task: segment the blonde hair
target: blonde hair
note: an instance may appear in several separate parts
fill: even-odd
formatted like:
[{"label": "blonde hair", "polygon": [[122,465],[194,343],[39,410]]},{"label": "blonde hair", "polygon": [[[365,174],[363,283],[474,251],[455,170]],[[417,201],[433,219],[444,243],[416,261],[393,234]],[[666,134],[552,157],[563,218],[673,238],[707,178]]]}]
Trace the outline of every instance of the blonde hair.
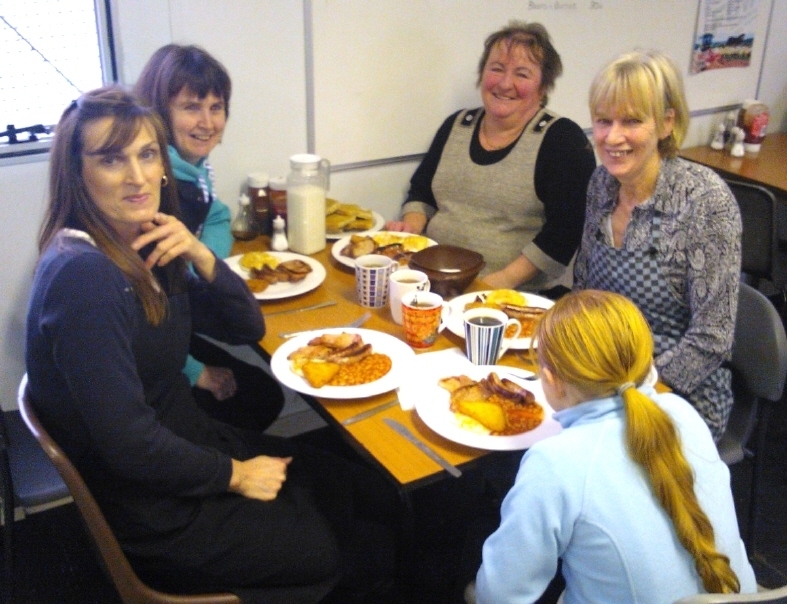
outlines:
[{"label": "blonde hair", "polygon": [[621,111],[638,118],[654,118],[659,133],[663,131],[669,110],[675,113],[671,135],[659,139],[658,150],[662,158],[674,158],[685,138],[688,129],[689,115],[682,78],[675,64],[669,57],[657,51],[634,51],[622,55],[612,61],[598,73],[591,85],[589,96],[589,107],[593,119],[601,112]]},{"label": "blonde hair", "polygon": [[694,474],[684,455],[677,430],[671,418],[650,398],[631,385],[643,383],[652,364],[653,339],[647,322],[636,306],[623,296],[612,292],[585,290],[564,296],[542,318],[535,331],[538,361],[558,378],[593,398],[620,393],[623,400],[626,420],[626,445],[630,457],[646,471],[656,498],[671,519],[680,542],[693,558],[705,590],[710,593],[738,593],[740,585],[727,557],[716,550],[713,526],[700,506],[694,491]]}]

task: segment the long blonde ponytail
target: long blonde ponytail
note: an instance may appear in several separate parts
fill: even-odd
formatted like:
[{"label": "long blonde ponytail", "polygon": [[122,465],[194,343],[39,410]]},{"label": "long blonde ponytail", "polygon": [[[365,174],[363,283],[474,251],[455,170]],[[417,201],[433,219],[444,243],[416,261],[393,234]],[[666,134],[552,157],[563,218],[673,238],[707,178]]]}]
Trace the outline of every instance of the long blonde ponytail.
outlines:
[{"label": "long blonde ponytail", "polygon": [[677,430],[671,418],[650,398],[631,385],[643,383],[652,364],[653,342],[647,322],[633,303],[618,294],[592,290],[585,290],[563,297],[547,312],[537,327],[535,335],[539,363],[548,368],[555,376],[593,398],[619,393],[623,399],[626,418],[626,445],[631,458],[646,471],[656,499],[670,517],[680,542],[693,558],[705,590],[710,593],[739,593],[740,585],[727,557],[716,550],[713,526],[700,506],[695,493],[693,472],[684,455]]}]

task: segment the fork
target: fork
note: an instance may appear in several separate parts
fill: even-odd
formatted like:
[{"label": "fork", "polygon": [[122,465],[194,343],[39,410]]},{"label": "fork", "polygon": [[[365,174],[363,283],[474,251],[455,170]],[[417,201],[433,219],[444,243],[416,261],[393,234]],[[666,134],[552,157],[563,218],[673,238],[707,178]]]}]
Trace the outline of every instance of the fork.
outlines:
[{"label": "fork", "polygon": [[300,331],[279,333],[279,337],[287,339],[303,334],[323,329],[352,328],[356,328],[359,327],[371,317],[371,312],[365,312],[365,313],[353,321],[346,324],[323,328],[318,328]]}]

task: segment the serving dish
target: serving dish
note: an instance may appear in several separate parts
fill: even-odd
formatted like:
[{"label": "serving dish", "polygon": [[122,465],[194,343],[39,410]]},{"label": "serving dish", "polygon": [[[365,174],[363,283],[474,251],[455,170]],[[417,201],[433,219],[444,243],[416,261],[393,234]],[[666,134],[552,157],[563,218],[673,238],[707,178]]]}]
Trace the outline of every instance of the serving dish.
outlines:
[{"label": "serving dish", "polygon": [[357,235],[366,235],[378,232],[382,229],[385,224],[385,220],[383,216],[376,211],[372,211],[373,220],[374,220],[373,226],[369,229],[361,231],[357,231],[337,233],[326,233],[326,239],[331,240],[337,240],[354,234]]}]

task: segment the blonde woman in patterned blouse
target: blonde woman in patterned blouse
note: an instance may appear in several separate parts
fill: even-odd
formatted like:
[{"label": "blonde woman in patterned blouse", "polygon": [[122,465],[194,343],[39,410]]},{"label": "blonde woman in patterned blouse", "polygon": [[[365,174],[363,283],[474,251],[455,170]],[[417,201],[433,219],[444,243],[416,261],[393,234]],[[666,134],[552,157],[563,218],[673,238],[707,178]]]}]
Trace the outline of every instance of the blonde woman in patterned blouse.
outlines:
[{"label": "blonde woman in patterned blouse", "polygon": [[591,87],[589,101],[593,124],[593,139],[602,165],[597,168],[589,184],[585,226],[574,274],[574,289],[603,289],[621,293],[636,303],[647,318],[655,337],[655,361],[661,380],[693,404],[705,420],[716,440],[723,434],[732,404],[731,375],[723,363],[730,358],[737,306],[741,253],[741,223],[738,207],[727,185],[711,170],[675,157],[686,133],[689,119],[681,77],[672,61],[659,52],[631,52],[614,60],[598,74]]}]

